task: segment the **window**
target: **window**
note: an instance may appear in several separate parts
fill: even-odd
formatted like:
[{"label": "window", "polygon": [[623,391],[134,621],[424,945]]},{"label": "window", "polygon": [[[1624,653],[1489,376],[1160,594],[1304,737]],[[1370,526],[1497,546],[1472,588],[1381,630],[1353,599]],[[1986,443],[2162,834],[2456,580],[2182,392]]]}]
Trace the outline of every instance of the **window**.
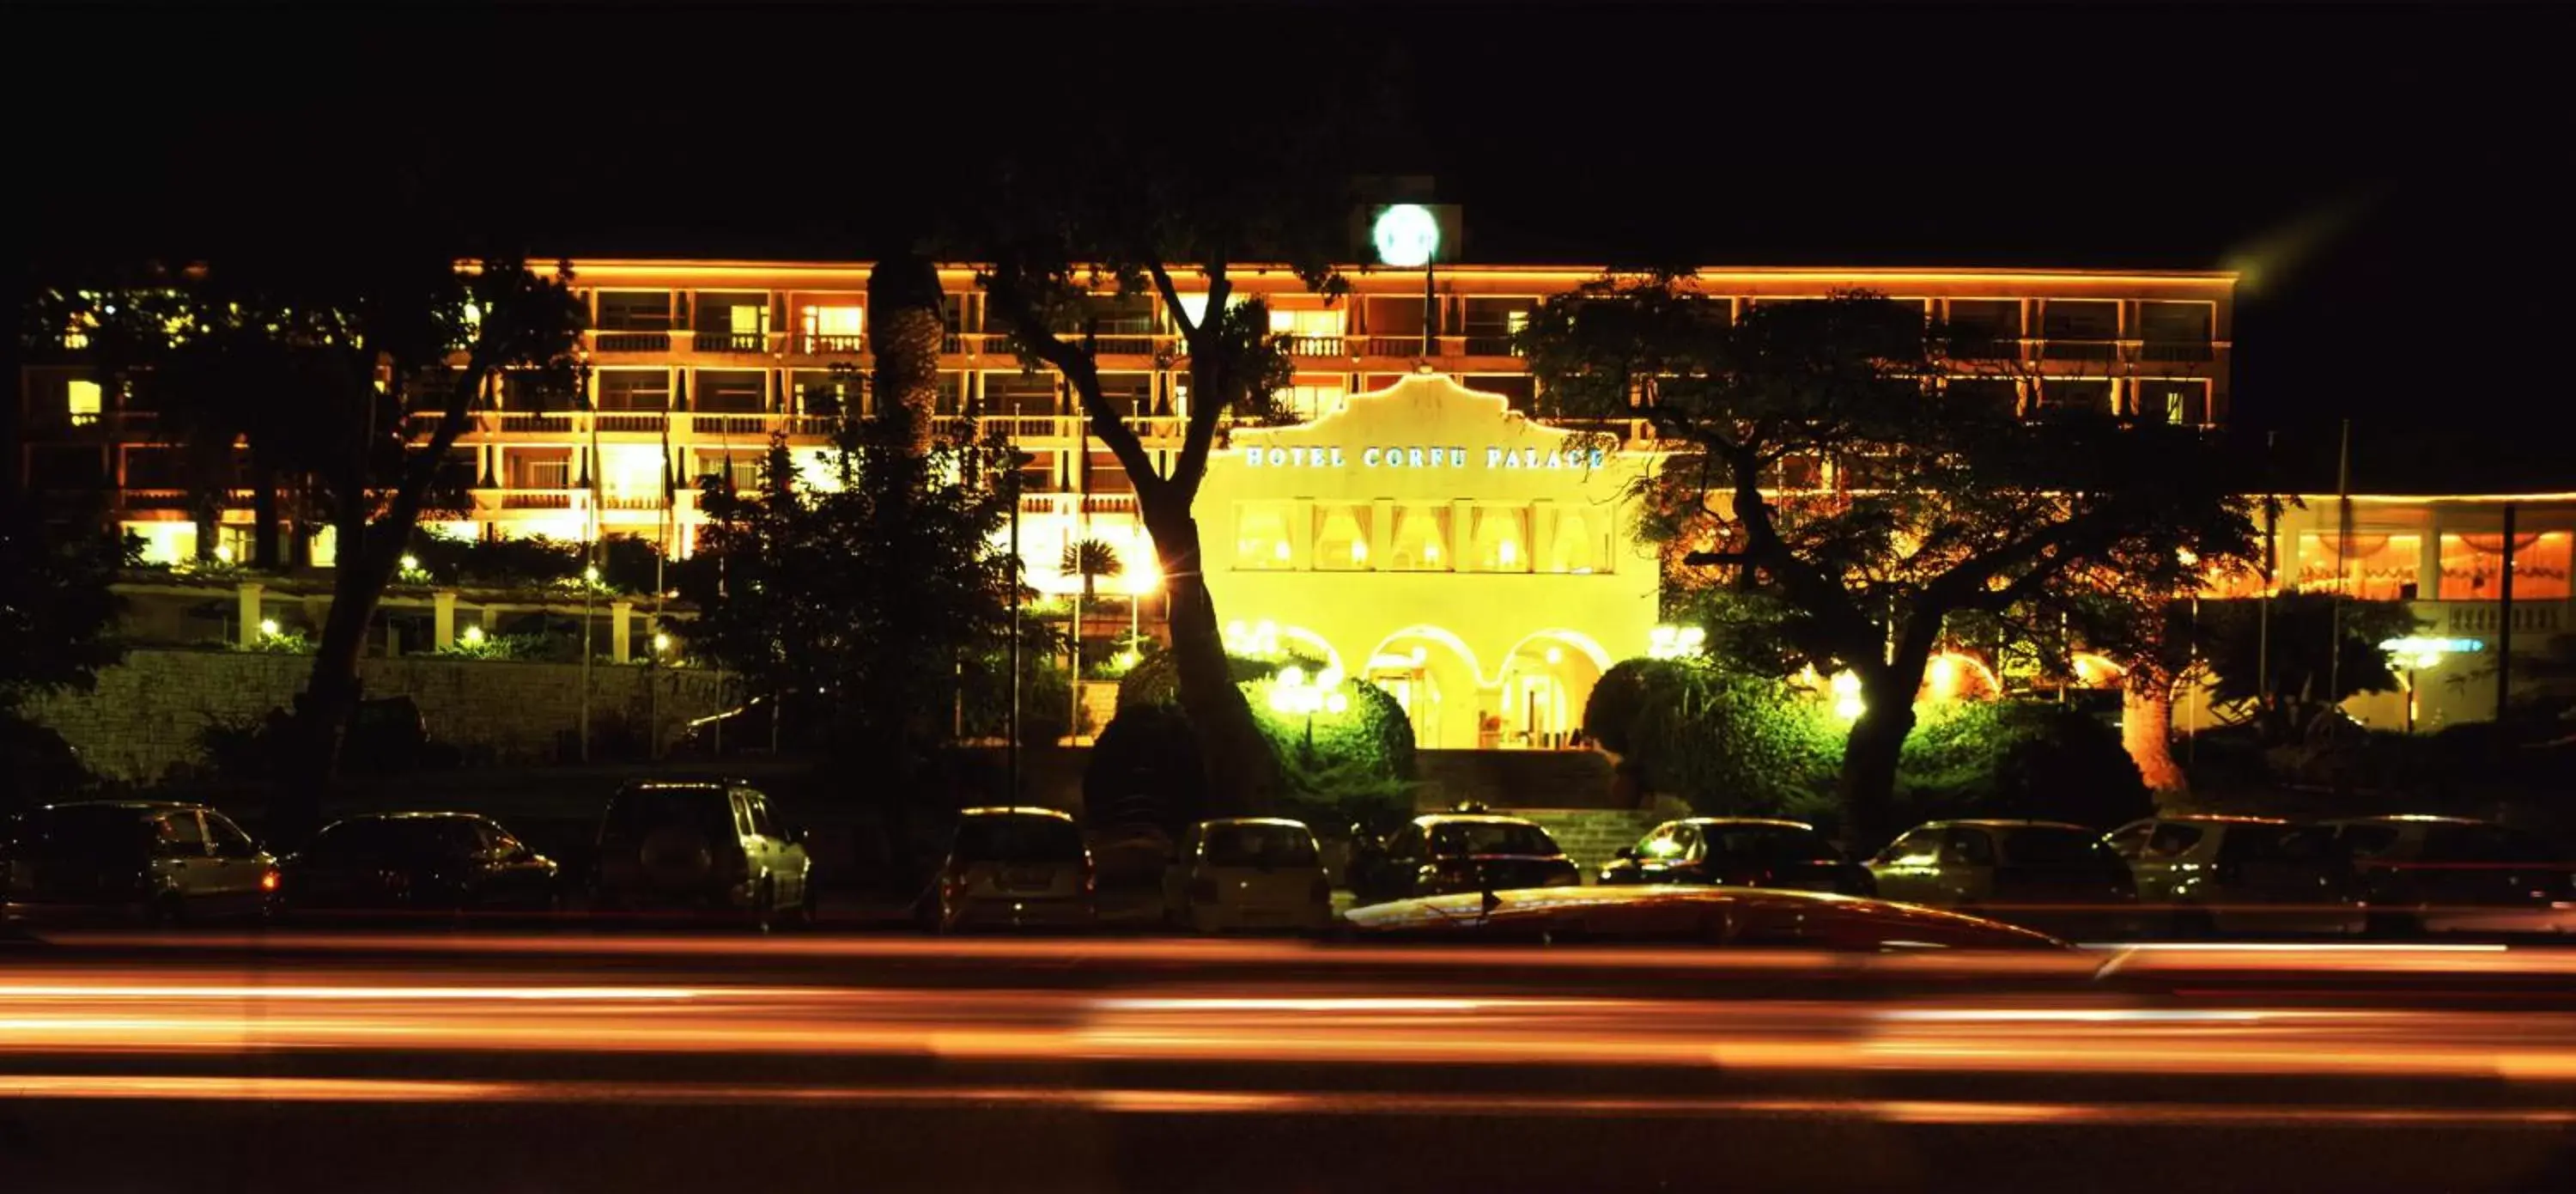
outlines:
[{"label": "window", "polygon": [[1642,860],[1662,860],[1677,856],[1681,849],[1676,843],[1675,833],[1677,826],[1667,825],[1653,830],[1636,844],[1633,852]]},{"label": "window", "polygon": [[1919,829],[1902,836],[1885,848],[1874,861],[1882,865],[1910,867],[1929,867],[1938,859],[1942,839],[1939,830]]},{"label": "window", "polygon": [[2090,831],[2032,826],[2005,831],[2003,835],[2004,857],[2015,867],[2090,869],[2096,867],[2116,867],[2119,863]]},{"label": "window", "polygon": [[2387,853],[2398,843],[2401,835],[2395,826],[2380,824],[2342,825],[2337,831],[2339,840],[2347,853],[2359,858],[2375,858]]},{"label": "window", "polygon": [[748,818],[752,833],[765,837],[775,836],[770,810],[763,795],[758,791],[746,789],[740,793]]},{"label": "window", "polygon": [[1272,333],[1290,338],[1290,352],[1303,355],[1321,355],[1338,354],[1344,349],[1339,339],[1344,335],[1346,313],[1342,308],[1322,310],[1270,310],[1269,316]]},{"label": "window", "polygon": [[2069,300],[2047,300],[2043,309],[2043,337],[2053,340],[2112,340],[2118,337],[2119,305],[2113,301]]},{"label": "window", "polygon": [[1387,854],[1391,860],[1409,860],[1421,857],[1424,833],[1419,824],[1409,824],[1395,835],[1387,844]]},{"label": "window", "polygon": [[695,376],[696,389],[694,410],[712,413],[759,413],[765,409],[766,373],[758,370],[698,370]]},{"label": "window", "polygon": [[1475,510],[1474,557],[1479,570],[1489,572],[1527,572],[1530,567],[1526,545],[1526,509],[1486,509]]},{"label": "window", "polygon": [[626,330],[668,330],[672,321],[671,293],[666,291],[603,291],[596,294],[597,310],[596,328],[603,331]]},{"label": "window", "polygon": [[2206,345],[2212,338],[2215,304],[2194,302],[2146,301],[2140,304],[2140,339],[2150,342]]},{"label": "window", "polygon": [[210,812],[203,814],[204,825],[215,855],[224,858],[251,858],[260,852],[251,838],[236,825],[221,814]]},{"label": "window", "polygon": [[2143,380],[2135,383],[2134,411],[2139,417],[2187,426],[2205,425],[2210,421],[2208,407],[2209,382],[2199,380]]},{"label": "window", "polygon": [[740,337],[759,337],[769,329],[770,297],[765,293],[703,292],[697,295],[696,331],[724,333]]},{"label": "window", "polygon": [[1548,571],[1561,574],[1590,574],[1600,569],[1603,550],[1602,535],[1596,534],[1585,510],[1568,508],[1558,511],[1549,548]]},{"label": "window", "polygon": [[[795,372],[791,377],[791,385],[798,412],[811,415],[835,415],[853,408],[860,401],[861,389],[856,371],[820,371],[808,370]],[[943,375],[943,381],[954,375]]]},{"label": "window", "polygon": [[990,416],[1041,416],[1057,414],[1059,405],[1057,384],[1051,373],[988,372],[983,375],[984,394],[983,413]]},{"label": "window", "polygon": [[[2501,533],[2445,532],[2440,537],[2440,576],[2437,594],[2441,600],[2498,601],[2506,546]],[[2512,554],[2515,599],[2566,599],[2570,594],[2571,533],[2563,531],[2517,533]]]},{"label": "window", "polygon": [[506,411],[521,412],[563,411],[575,405],[575,395],[550,391],[546,374],[531,370],[514,370],[502,373],[501,390],[501,408]]},{"label": "window", "polygon": [[1948,304],[1948,323],[1954,340],[1987,344],[2016,341],[2022,336],[2022,303],[2013,299],[1957,299]]},{"label": "window", "polygon": [[2104,839],[2105,843],[2115,854],[2124,859],[2135,859],[2144,851],[2155,827],[2148,823],[2132,824],[2116,831]]},{"label": "window", "polygon": [[1078,861],[1085,855],[1080,829],[1068,819],[1019,814],[974,816],[960,823],[952,854],[961,861],[1035,862]]},{"label": "window", "polygon": [[2179,823],[2163,823],[2155,826],[2145,848],[2145,856],[2152,859],[2165,860],[2179,857],[2187,853],[2199,843],[2203,836],[2203,830],[2196,826]]},{"label": "window", "polygon": [[1451,821],[1435,825],[1432,836],[1432,851],[1435,856],[1445,857],[1487,855],[1553,856],[1561,852],[1543,829],[1533,824],[1513,822]]},{"label": "window", "polygon": [[808,306],[802,312],[802,332],[807,341],[807,350],[855,352],[863,346],[864,309],[857,305]]},{"label": "window", "polygon": [[1210,827],[1198,857],[1212,866],[1277,868],[1317,866],[1319,859],[1316,843],[1308,830],[1298,825],[1253,822],[1220,824]]},{"label": "window", "polygon": [[1982,830],[1962,827],[1950,829],[1945,835],[1941,860],[1943,864],[1981,867],[1994,865],[1995,853],[1992,839]]},{"label": "window", "polygon": [[1314,567],[1320,570],[1366,570],[1371,568],[1368,509],[1351,505],[1337,505],[1317,509],[1317,528],[1313,552]]},{"label": "window", "polygon": [[601,369],[596,374],[598,391],[597,409],[608,412],[626,412],[667,411],[670,405],[671,385],[669,371],[660,369]]},{"label": "window", "polygon": [[572,484],[572,448],[536,449],[506,449],[506,464],[509,488],[518,489],[557,490],[567,488]]},{"label": "window", "polygon": [[2072,379],[2050,378],[2041,382],[2041,406],[2043,410],[2072,410],[2087,409],[2103,413],[2111,413],[2112,382],[2105,379]]},{"label": "window", "polygon": [[1446,571],[1453,567],[1448,549],[1448,511],[1443,507],[1414,505],[1401,507],[1395,513],[1395,532],[1391,543],[1387,567],[1399,571]]},{"label": "window", "polygon": [[183,856],[200,855],[206,852],[206,840],[196,812],[191,811],[176,811],[158,816],[153,823],[157,845],[162,853]]},{"label": "window", "polygon": [[1696,825],[1685,824],[1674,827],[1669,842],[1670,856],[1687,861],[1695,861],[1705,857],[1704,849],[1705,843],[1700,829]]},{"label": "window", "polygon": [[1321,384],[1305,384],[1301,383],[1282,389],[1277,396],[1278,404],[1304,422],[1312,422],[1340,408],[1348,393],[1347,387],[1339,383]]},{"label": "window", "polygon": [[1243,570],[1285,570],[1293,567],[1293,552],[1283,511],[1276,503],[1244,506],[1238,516],[1236,568]]},{"label": "window", "polygon": [[2333,532],[2299,534],[2291,582],[2302,591],[2342,591],[2351,596],[2375,600],[2413,599],[2420,579],[2421,535],[2363,531],[2346,538]]},{"label": "window", "polygon": [[1771,863],[1785,862],[1838,861],[1840,856],[1829,844],[1811,831],[1775,826],[1741,826],[1710,830],[1710,854],[1737,860]]},{"label": "window", "polygon": [[98,423],[102,410],[102,388],[98,382],[86,379],[70,379],[67,384],[66,409],[70,425],[74,427],[94,426]]}]

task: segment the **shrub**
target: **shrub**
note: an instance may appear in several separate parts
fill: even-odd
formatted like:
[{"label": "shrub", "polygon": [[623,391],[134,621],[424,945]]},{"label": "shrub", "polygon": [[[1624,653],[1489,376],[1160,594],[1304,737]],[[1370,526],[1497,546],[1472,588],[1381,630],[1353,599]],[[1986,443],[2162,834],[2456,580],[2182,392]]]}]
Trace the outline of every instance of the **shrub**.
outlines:
[{"label": "shrub", "polygon": [[2153,799],[2114,728],[2079,710],[2049,701],[2002,701],[1929,706],[1906,743],[1899,765],[1897,804],[1914,821],[1967,816],[2054,819],[2107,828],[2152,812]]},{"label": "shrub", "polygon": [[[1367,682],[1346,679],[1339,690],[1347,705],[1341,713],[1320,712],[1313,718],[1311,742],[1307,717],[1271,710],[1270,695],[1276,670],[1292,661],[1313,668],[1311,660],[1267,661],[1230,656],[1229,665],[1267,741],[1279,757],[1288,792],[1279,811],[1328,832],[1356,822],[1375,826],[1402,819],[1415,770],[1415,745],[1409,718],[1396,698]],[[1097,825],[1119,824],[1125,808],[1153,804],[1163,825],[1175,829],[1196,817],[1206,802],[1198,743],[1177,700],[1177,677],[1166,652],[1143,659],[1121,682],[1118,713],[1096,743],[1085,776],[1085,797]],[[1168,760],[1183,758],[1189,762],[1185,772]]]}]

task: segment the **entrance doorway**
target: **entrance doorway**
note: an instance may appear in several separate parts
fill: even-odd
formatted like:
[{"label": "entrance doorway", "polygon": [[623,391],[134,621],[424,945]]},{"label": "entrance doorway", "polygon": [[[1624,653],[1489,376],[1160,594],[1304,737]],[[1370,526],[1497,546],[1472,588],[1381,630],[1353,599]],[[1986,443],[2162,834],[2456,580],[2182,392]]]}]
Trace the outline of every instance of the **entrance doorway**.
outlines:
[{"label": "entrance doorway", "polygon": [[1499,731],[1491,745],[1509,749],[1566,749],[1580,744],[1583,710],[1601,670],[1589,652],[1570,641],[1542,635],[1525,639],[1505,663]]}]

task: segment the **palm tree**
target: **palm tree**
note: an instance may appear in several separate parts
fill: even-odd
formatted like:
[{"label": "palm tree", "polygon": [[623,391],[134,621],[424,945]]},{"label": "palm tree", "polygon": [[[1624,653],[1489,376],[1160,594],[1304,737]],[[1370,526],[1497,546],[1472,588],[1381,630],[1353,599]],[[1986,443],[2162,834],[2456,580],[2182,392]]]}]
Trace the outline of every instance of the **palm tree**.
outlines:
[{"label": "palm tree", "polygon": [[1065,545],[1060,561],[1060,572],[1081,577],[1082,587],[1075,595],[1072,628],[1069,638],[1072,664],[1069,678],[1074,704],[1069,733],[1078,736],[1080,725],[1079,715],[1084,603],[1096,596],[1096,585],[1099,578],[1120,576],[1123,565],[1113,545],[1095,538],[1084,538]]},{"label": "palm tree", "polygon": [[879,418],[899,419],[904,439],[917,457],[930,447],[938,379],[938,363],[946,332],[942,294],[935,266],[917,253],[892,254],[872,267],[868,285],[869,342],[875,359],[874,388]]}]

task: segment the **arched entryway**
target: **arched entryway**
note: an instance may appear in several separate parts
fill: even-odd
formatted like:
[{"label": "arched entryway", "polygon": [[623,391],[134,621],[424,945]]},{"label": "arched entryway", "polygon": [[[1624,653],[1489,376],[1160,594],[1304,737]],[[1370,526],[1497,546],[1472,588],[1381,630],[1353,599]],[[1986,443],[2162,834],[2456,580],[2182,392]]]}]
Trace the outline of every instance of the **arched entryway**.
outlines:
[{"label": "arched entryway", "polygon": [[1457,635],[1436,626],[1413,626],[1388,634],[1367,656],[1362,676],[1397,699],[1412,723],[1417,749],[1462,749],[1476,746],[1475,727],[1481,676],[1475,656]]},{"label": "arched entryway", "polygon": [[1532,633],[1515,645],[1502,663],[1498,707],[1486,714],[1482,746],[1507,748],[1558,749],[1572,746],[1579,741],[1584,704],[1611,660],[1590,637],[1568,630],[1549,630]]}]

